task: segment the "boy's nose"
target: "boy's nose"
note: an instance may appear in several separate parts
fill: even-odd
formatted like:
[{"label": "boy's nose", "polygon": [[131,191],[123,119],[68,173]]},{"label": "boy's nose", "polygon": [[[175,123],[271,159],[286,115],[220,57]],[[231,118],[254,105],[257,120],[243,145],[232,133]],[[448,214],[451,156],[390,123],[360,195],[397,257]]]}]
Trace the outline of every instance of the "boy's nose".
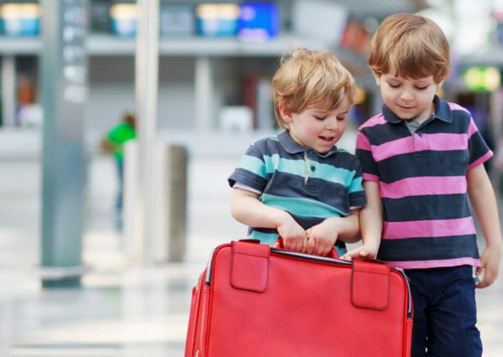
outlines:
[{"label": "boy's nose", "polygon": [[411,92],[407,90],[403,90],[405,91],[402,91],[401,95],[401,99],[405,100],[409,100],[413,99],[413,96]]},{"label": "boy's nose", "polygon": [[326,128],[329,130],[336,130],[338,126],[338,122],[336,118],[331,118],[327,123]]}]

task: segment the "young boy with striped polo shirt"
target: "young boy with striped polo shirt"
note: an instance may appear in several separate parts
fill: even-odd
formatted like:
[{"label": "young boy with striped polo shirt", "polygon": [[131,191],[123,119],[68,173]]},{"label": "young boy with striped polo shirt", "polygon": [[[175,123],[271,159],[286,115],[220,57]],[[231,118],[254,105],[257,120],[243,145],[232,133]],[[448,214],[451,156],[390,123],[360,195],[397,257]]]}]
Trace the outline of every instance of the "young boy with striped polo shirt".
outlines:
[{"label": "young boy with striped polo shirt", "polygon": [[355,156],[334,146],[343,135],[346,125],[346,118],[353,102],[355,86],[352,76],[331,53],[297,49],[284,56],[272,80],[276,120],[284,130],[277,135],[260,139],[251,145],[229,178],[229,183],[233,190],[231,212],[234,218],[249,227],[249,237],[271,245],[281,236],[285,249],[319,255],[327,255],[334,245],[341,255],[347,251],[344,242],[354,242],[360,239],[358,214],[359,208],[365,204],[365,194],[363,190],[360,165]]},{"label": "young boy with striped polo shirt", "polygon": [[[412,357],[436,356],[449,357],[477,357],[482,355],[481,339],[476,323],[475,287],[483,288],[492,284],[497,277],[501,248],[501,233],[494,191],[483,165],[493,154],[484,141],[468,111],[460,106],[440,99],[435,93],[450,72],[449,44],[441,30],[433,21],[417,15],[395,14],[384,20],[376,32],[371,44],[369,64],[379,86],[384,104],[382,113],[370,119],[360,127],[357,139],[357,154],[362,164],[364,185],[368,202],[360,214],[363,246],[348,253],[347,258],[376,257],[405,270],[410,280],[414,305],[414,322],[412,348]],[[481,256],[478,251],[476,232],[471,214],[469,200],[475,212],[487,244]],[[477,278],[472,277],[475,266]]]}]

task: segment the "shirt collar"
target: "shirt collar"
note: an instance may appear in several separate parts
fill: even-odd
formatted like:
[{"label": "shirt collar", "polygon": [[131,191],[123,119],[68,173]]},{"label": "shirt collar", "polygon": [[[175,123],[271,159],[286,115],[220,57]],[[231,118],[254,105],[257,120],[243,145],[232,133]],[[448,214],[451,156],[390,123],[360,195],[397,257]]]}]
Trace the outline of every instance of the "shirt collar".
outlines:
[{"label": "shirt collar", "polygon": [[320,158],[325,158],[339,151],[335,145],[326,153],[319,153],[312,149],[305,147],[294,141],[287,130],[285,130],[277,136],[280,144],[287,153],[292,154],[296,154],[304,152],[309,151],[316,153]]},{"label": "shirt collar", "polygon": [[[433,119],[438,119],[448,123],[452,123],[452,113],[449,106],[447,102],[443,100],[436,94],[433,101],[435,105],[435,111],[433,114]],[[397,124],[403,120],[394,113],[383,103],[382,110],[385,120],[393,124]]]}]

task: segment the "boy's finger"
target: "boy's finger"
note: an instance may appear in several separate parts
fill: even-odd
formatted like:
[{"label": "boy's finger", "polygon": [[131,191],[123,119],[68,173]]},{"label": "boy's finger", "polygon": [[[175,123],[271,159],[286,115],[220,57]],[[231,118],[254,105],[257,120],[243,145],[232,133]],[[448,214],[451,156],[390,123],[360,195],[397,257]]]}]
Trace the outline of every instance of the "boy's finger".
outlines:
[{"label": "boy's finger", "polygon": [[306,252],[309,254],[314,254],[316,245],[314,237],[312,237],[308,239],[307,243]]},{"label": "boy's finger", "polygon": [[305,239],[301,239],[297,240],[297,246],[298,252],[305,252],[305,242],[304,244]]},{"label": "boy's finger", "polygon": [[487,284],[487,286],[492,285],[492,284],[495,280],[494,274],[489,270],[487,269],[485,272],[484,279],[483,277],[483,282]]},{"label": "boy's finger", "polygon": [[327,246],[322,243],[320,243],[317,250],[317,255],[321,256],[325,256],[327,252]]},{"label": "boy's finger", "polygon": [[476,285],[477,288],[482,289],[488,286],[489,286],[485,280],[482,281],[477,284]]},{"label": "boy's finger", "polygon": [[485,288],[491,285],[494,281],[492,274],[488,271],[486,270],[483,275],[481,280],[480,281],[481,276],[480,275],[476,275],[475,280],[476,278],[476,287],[479,288]]},{"label": "boy's finger", "polygon": [[352,258],[350,254],[348,253],[344,254],[341,258],[343,260],[352,261]]},{"label": "boy's finger", "polygon": [[370,253],[366,251],[362,250],[361,252],[360,250],[360,257],[366,258],[370,256]]}]

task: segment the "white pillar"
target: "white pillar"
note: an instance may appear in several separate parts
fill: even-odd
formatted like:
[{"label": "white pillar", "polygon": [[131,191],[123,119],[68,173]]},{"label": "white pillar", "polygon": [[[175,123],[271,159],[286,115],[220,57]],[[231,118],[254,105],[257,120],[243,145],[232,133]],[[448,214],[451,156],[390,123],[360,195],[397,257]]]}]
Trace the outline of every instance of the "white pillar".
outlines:
[{"label": "white pillar", "polygon": [[207,132],[214,129],[214,110],[213,103],[214,99],[213,95],[214,87],[214,77],[213,73],[214,71],[212,59],[206,56],[201,57],[197,57],[195,67],[195,80],[196,126],[197,130],[201,132]]},{"label": "white pillar", "polygon": [[5,56],[2,58],[1,71],[1,75],[2,81],[1,86],[1,100],[3,105],[2,109],[3,125],[11,127],[15,125],[16,101],[16,75],[15,60],[14,56]]},{"label": "white pillar", "polygon": [[138,184],[137,207],[135,217],[124,217],[128,219],[134,219],[135,223],[140,225],[141,229],[133,230],[140,235],[134,239],[140,243],[142,251],[136,254],[147,262],[151,261],[154,236],[152,232],[152,222],[155,200],[154,184],[153,186],[154,167],[153,163],[154,147],[157,137],[158,74],[159,36],[159,0],[138,0],[138,23],[136,65],[136,93],[137,125],[139,157],[139,164],[137,168],[139,175]]}]

